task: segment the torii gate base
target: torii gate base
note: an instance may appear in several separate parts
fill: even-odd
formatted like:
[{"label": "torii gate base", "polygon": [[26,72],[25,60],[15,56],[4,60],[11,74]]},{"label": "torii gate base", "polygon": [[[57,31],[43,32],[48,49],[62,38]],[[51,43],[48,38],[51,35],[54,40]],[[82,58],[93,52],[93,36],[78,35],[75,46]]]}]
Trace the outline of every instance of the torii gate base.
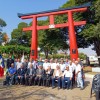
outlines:
[{"label": "torii gate base", "polygon": [[[75,26],[84,25],[86,24],[86,21],[81,21],[75,22],[73,18],[73,13],[78,12],[82,12],[86,11],[90,4],[89,3],[81,6],[65,9],[56,10],[41,12],[37,13],[25,14],[19,14],[17,15],[23,19],[27,19],[31,18],[33,19],[32,24],[32,26],[31,27],[23,28],[23,31],[27,31],[31,30],[32,32],[31,48],[31,52],[30,57],[34,59],[37,59],[37,52],[38,54],[37,49],[37,30],[45,29],[54,28],[68,27],[69,29],[69,33],[70,49],[70,55],[71,59],[77,59],[78,57],[78,49],[76,39],[75,30],[74,28]],[[64,14],[68,15],[68,22],[60,24],[55,24],[54,21],[54,16],[57,15],[62,15],[60,14]],[[42,26],[38,26],[37,23],[37,19],[38,17],[42,17],[45,16],[49,16],[50,25]]]}]

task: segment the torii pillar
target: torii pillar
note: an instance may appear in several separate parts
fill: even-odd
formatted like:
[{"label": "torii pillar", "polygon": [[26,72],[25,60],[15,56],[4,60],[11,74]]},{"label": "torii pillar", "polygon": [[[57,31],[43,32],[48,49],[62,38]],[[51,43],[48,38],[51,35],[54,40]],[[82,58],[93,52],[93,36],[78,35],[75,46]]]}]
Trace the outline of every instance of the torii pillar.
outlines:
[{"label": "torii pillar", "polygon": [[[32,24],[32,26],[25,28],[23,28],[23,31],[27,31],[31,30],[32,32],[31,47],[31,49],[30,58],[37,59],[37,53],[38,55],[37,46],[38,48],[37,43],[37,31],[43,29],[58,28],[64,27],[68,27],[69,31],[69,35],[70,49],[70,58],[73,59],[77,59],[78,57],[78,50],[76,36],[74,27],[76,26],[85,25],[86,23],[86,21],[81,21],[75,22],[73,18],[73,13],[78,12],[78,13],[81,12],[85,12],[88,8],[90,6],[90,2],[81,6],[70,8],[63,9],[59,9],[48,11],[40,12],[36,13],[24,14],[19,14],[17,15],[23,19],[28,19],[32,18],[33,19]],[[65,22],[67,23],[55,24],[54,21],[54,16],[57,15],[62,15],[60,14],[64,14],[68,15],[68,21]],[[49,25],[42,26],[38,26],[37,23],[37,19],[38,17],[42,17],[44,16],[48,16],[49,18]]]}]

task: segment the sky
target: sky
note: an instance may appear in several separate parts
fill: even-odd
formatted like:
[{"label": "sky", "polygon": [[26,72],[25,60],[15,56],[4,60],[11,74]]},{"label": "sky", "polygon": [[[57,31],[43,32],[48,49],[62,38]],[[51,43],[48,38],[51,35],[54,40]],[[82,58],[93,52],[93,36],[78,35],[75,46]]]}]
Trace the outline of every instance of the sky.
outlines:
[{"label": "sky", "polygon": [[[17,13],[31,13],[45,11],[50,10],[57,9],[62,5],[68,1],[66,0],[0,0],[0,18],[4,20],[7,24],[7,25],[4,29],[3,27],[3,32],[6,32],[10,38],[11,34],[11,31],[12,33],[13,29],[17,28],[17,25],[21,22],[29,22],[32,20],[23,20],[19,18],[18,19]],[[91,51],[91,47],[90,47],[86,49],[79,49],[79,52],[83,52],[88,55],[95,55],[95,53],[92,49]]]}]

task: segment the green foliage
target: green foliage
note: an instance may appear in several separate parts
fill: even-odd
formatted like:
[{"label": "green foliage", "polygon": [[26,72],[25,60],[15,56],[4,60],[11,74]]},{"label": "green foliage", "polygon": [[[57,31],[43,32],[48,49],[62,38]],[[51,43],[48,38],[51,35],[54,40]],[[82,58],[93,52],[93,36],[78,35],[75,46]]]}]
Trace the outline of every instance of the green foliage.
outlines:
[{"label": "green foliage", "polygon": [[[46,30],[42,30],[38,31],[38,39],[39,47],[40,47],[42,51],[44,51],[46,56],[48,57],[48,53],[52,53],[54,51],[58,49],[68,49],[68,45],[67,45],[65,36],[61,33],[59,29],[50,29]],[[47,20],[45,21],[38,21],[38,25],[41,25],[39,26],[47,24]]]},{"label": "green foliage", "polygon": [[31,42],[31,32],[30,31],[26,32],[22,32],[24,31],[22,30],[24,27],[28,27],[28,24],[24,22],[20,22],[22,23],[19,23],[17,28],[15,30],[14,28],[12,32],[11,33],[11,38],[12,38],[10,42],[10,44],[19,44],[19,41],[24,40],[28,42],[26,44],[22,44],[20,45],[26,46],[30,46]]},{"label": "green foliage", "polygon": [[17,55],[22,54],[23,54],[24,51],[25,54],[29,54],[30,53],[30,49],[31,48],[22,46],[14,45],[9,45],[5,46],[0,46],[0,53],[13,54],[13,53]]},{"label": "green foliage", "polygon": [[5,21],[4,20],[0,18],[0,45],[4,40],[4,33],[2,33],[2,28],[6,26],[7,25]]},{"label": "green foliage", "polygon": [[82,53],[79,53],[79,58],[85,60],[86,58],[86,54]]},{"label": "green foliage", "polygon": [[7,25],[5,21],[0,18],[0,27],[5,27]]}]

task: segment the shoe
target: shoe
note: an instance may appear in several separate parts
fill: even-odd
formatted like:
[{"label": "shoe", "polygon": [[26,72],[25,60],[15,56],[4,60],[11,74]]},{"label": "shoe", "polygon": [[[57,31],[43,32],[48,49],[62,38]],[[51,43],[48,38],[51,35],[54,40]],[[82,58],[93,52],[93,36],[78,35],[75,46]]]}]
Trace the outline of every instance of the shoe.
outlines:
[{"label": "shoe", "polygon": [[58,87],[58,91],[60,88],[61,87]]},{"label": "shoe", "polygon": [[56,87],[54,86],[51,88],[54,89]]},{"label": "shoe", "polygon": [[69,90],[69,87],[67,87],[67,90]]},{"label": "shoe", "polygon": [[80,90],[83,90],[85,88],[81,87]]},{"label": "shoe", "polygon": [[77,86],[77,88],[80,88],[80,86]]}]

